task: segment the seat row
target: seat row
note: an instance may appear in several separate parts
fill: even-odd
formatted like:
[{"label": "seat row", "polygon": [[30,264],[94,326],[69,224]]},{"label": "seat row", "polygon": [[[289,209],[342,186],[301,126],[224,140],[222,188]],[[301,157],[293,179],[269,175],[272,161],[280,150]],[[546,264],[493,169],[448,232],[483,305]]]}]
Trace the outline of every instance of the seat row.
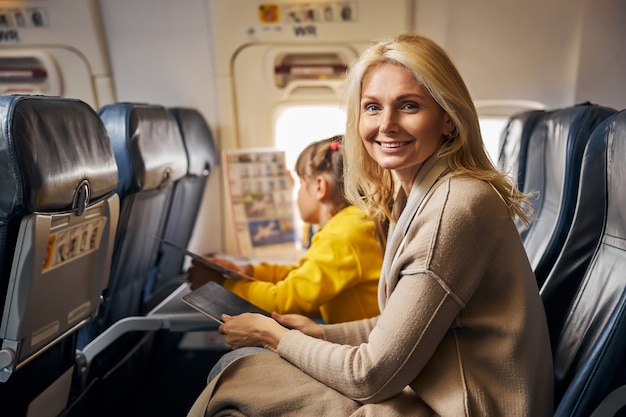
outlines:
[{"label": "seat row", "polygon": [[42,96],[13,95],[0,97],[0,184],[0,338],[0,396],[3,412],[16,416],[107,415],[107,404],[117,390],[121,394],[141,373],[141,367],[153,346],[154,330],[172,325],[167,314],[158,316],[156,308],[167,304],[175,288],[180,291],[185,255],[165,241],[187,248],[209,175],[218,162],[218,154],[208,125],[198,110],[137,103],[114,103],[96,111],[80,100]]},{"label": "seat row", "polygon": [[626,198],[623,182],[626,177],[626,110],[619,111],[590,103],[583,104],[550,111],[529,111],[512,116],[501,138],[499,166],[510,173],[522,191],[533,194],[534,219],[528,228],[519,223],[519,230],[535,273],[548,320],[553,354],[555,382],[555,416],[613,416],[626,404],[623,394],[626,389],[626,348],[626,217],[622,208]]}]

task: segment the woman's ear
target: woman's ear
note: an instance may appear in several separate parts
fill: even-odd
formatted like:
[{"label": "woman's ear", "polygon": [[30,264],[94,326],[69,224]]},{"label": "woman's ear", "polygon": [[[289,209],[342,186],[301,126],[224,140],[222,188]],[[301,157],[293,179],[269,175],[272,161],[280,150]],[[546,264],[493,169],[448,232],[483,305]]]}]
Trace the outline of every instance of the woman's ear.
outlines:
[{"label": "woman's ear", "polygon": [[456,130],[456,126],[454,122],[451,117],[447,114],[445,115],[444,124],[444,130],[443,135],[447,137],[450,137]]}]

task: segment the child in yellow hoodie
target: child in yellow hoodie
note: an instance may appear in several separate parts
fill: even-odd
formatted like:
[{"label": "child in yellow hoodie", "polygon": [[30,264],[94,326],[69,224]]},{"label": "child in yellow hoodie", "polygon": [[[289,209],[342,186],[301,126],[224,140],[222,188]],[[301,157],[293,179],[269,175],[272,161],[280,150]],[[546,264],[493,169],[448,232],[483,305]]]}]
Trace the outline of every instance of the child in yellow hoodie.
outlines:
[{"label": "child in yellow hoodie", "polygon": [[209,258],[227,267],[254,278],[250,280],[225,279],[209,271],[200,263],[193,261],[187,275],[193,290],[211,280],[215,281],[265,310],[281,313],[296,313],[320,317],[327,323],[336,323],[372,317],[379,314],[377,298],[378,281],[381,268],[386,236],[384,228],[370,219],[358,208],[348,203],[343,194],[343,170],[342,135],[309,144],[300,154],[296,162],[295,170],[300,179],[297,201],[302,220],[307,223],[318,225],[318,231],[313,235],[309,248],[297,264],[279,264],[264,262],[253,264],[238,265],[221,258]]}]

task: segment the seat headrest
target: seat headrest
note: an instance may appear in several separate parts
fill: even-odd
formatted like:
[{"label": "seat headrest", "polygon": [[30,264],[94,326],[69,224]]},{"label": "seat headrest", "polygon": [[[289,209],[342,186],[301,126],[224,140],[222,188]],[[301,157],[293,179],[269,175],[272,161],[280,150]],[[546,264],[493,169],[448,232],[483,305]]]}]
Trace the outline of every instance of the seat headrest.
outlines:
[{"label": "seat headrest", "polygon": [[4,173],[0,177],[0,217],[6,218],[18,212],[46,211],[72,209],[78,200],[85,199],[77,194],[86,193],[88,199],[94,201],[112,192],[118,184],[117,168],[112,149],[104,126],[94,109],[80,100],[43,96],[9,95],[0,97],[1,132],[0,137],[0,165]]},{"label": "seat headrest", "polygon": [[217,166],[219,159],[218,151],[215,144],[211,131],[203,116],[196,109],[186,108],[171,108],[170,110],[177,122],[182,134],[189,162],[188,175],[199,176],[206,176]]},{"label": "seat headrest", "polygon": [[117,191],[121,196],[142,190],[151,190],[165,187],[183,177],[187,171],[188,162],[181,135],[175,120],[164,106],[135,103],[115,103],[101,108],[98,112],[109,134],[118,166],[119,176],[119,184]]},{"label": "seat headrest", "polygon": [[529,139],[535,126],[540,119],[546,112],[545,110],[530,110],[512,115],[501,135],[500,140],[500,151],[498,161],[499,167],[510,173],[512,180],[516,182],[519,188],[523,190],[523,183],[526,164],[526,154]]},{"label": "seat headrest", "polygon": [[524,192],[538,192],[531,201],[535,208],[535,215],[537,219],[523,235],[524,244],[537,278],[537,282],[541,286],[553,265],[565,240],[575,208],[582,157],[592,131],[605,119],[615,113],[615,109],[591,104],[582,104],[570,107],[547,112],[536,125],[531,136],[527,156],[526,176],[524,183]]}]

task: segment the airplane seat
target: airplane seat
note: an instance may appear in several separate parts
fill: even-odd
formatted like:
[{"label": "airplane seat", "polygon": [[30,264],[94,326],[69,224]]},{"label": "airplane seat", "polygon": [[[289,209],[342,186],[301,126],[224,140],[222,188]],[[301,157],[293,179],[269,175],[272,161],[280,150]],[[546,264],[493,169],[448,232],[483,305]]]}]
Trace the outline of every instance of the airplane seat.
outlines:
[{"label": "airplane seat", "polygon": [[589,103],[583,103],[575,106],[547,112],[536,125],[530,137],[526,157],[526,166],[523,191],[527,193],[535,193],[531,200],[535,210],[531,226],[521,235],[539,286],[541,287],[560,252],[570,227],[577,197],[582,155],[591,133],[599,123],[615,112],[613,109]]},{"label": "airplane seat", "polygon": [[97,320],[84,328],[84,334],[79,334],[79,343],[83,346],[117,321],[126,317],[140,315],[143,309],[144,289],[156,260],[157,252],[166,221],[175,183],[183,177],[187,171],[188,162],[181,136],[174,119],[164,106],[135,103],[116,103],[102,107],[98,112],[109,134],[120,174],[120,180],[117,192],[120,196],[121,214],[115,241],[113,258],[114,262],[104,302],[100,309]]},{"label": "airplane seat", "polygon": [[[88,403],[90,413],[116,414],[109,408],[118,405],[118,399],[132,392],[141,379],[149,359],[154,332],[148,331],[118,332],[128,318],[141,315],[144,308],[144,290],[156,261],[160,238],[163,233],[174,188],[174,184],[186,174],[188,167],[187,155],[175,119],[164,106],[136,103],[114,103],[101,108],[98,112],[109,134],[119,172],[120,217],[114,245],[113,262],[108,286],[104,294],[104,300],[94,321],[81,329],[78,335],[77,372],[73,402],[65,415],[82,415],[78,411]],[[87,352],[98,351],[91,356]]]},{"label": "airplane seat", "polygon": [[[208,178],[219,162],[219,154],[209,126],[200,112],[196,109],[176,107],[168,109],[174,117],[180,130],[188,160],[188,169],[186,175],[175,183],[167,220],[162,238],[177,245],[182,248],[187,248],[193,231],[203,198]],[[185,253],[179,249],[161,242],[159,246],[157,262],[146,288],[146,309],[150,310],[174,289],[171,284],[178,285],[186,280],[184,276],[184,269]]]},{"label": "airplane seat", "polygon": [[0,343],[0,401],[3,415],[20,416],[57,416],[65,406],[69,398],[75,356],[77,331],[94,317],[101,302],[101,295],[108,282],[119,211],[119,197],[114,192],[118,184],[118,172],[112,148],[104,126],[94,109],[80,100],[48,96],[0,95],[0,240]]},{"label": "airplane seat", "polygon": [[560,253],[540,289],[541,296],[544,304],[553,347],[558,330],[562,328],[564,320],[584,275],[598,246],[602,232],[607,200],[606,196],[607,190],[601,185],[606,183],[606,177],[607,173],[605,149],[597,144],[602,139],[596,137],[607,134],[606,127],[612,125],[604,123],[598,126],[592,133],[586,147],[581,162],[578,196],[576,200],[575,209],[570,228]]},{"label": "airplane seat", "polygon": [[[591,203],[601,207],[601,232],[592,257],[579,285],[572,303],[567,309],[561,328],[552,328],[555,377],[555,417],[612,416],[626,405],[625,387],[626,377],[626,221],[623,208],[626,203],[626,193],[623,186],[626,175],[626,110],[622,110],[604,121],[592,134],[585,152],[585,164],[598,164],[589,171],[584,169],[581,190],[595,181],[594,186],[600,190],[589,197]],[[548,309],[556,297],[552,297],[545,302]],[[566,288],[571,283],[563,281],[557,284]],[[604,170],[603,175],[598,175],[597,168]]]},{"label": "airplane seat", "polygon": [[546,112],[545,110],[529,110],[512,115],[509,119],[505,128],[500,136],[498,166],[503,171],[508,173],[513,181],[517,185],[519,189],[523,189],[523,184],[526,166],[526,156],[528,143],[532,132],[535,126],[540,119]]}]

